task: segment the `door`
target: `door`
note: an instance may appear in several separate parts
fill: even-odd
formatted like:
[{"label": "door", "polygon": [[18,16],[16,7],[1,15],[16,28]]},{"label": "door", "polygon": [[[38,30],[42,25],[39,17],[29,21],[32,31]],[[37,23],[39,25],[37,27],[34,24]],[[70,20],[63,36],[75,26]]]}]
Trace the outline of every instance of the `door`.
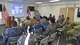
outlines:
[{"label": "door", "polygon": [[73,23],[74,21],[74,9],[76,8],[70,7],[68,9],[68,17],[70,18],[70,22]]}]

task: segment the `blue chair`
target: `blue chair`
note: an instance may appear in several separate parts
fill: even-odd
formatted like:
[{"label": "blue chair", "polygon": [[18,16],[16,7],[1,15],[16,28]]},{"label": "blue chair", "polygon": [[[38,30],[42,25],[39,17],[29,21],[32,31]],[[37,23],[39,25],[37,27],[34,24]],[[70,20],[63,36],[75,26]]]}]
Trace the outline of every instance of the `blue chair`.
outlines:
[{"label": "blue chair", "polygon": [[[8,45],[10,45],[10,42],[12,42],[13,41],[16,42],[17,39],[18,39],[18,37],[20,37],[22,35],[22,31],[21,28],[10,28],[5,30],[4,34],[3,35],[6,44],[7,43]],[[10,41],[11,40],[11,41]],[[15,41],[14,40],[15,40]]]},{"label": "blue chair", "polygon": [[16,45],[18,40],[20,36],[15,36],[17,37],[10,37],[8,40],[7,45]]},{"label": "blue chair", "polygon": [[4,43],[4,41],[2,35],[0,35],[0,45],[3,45]]}]

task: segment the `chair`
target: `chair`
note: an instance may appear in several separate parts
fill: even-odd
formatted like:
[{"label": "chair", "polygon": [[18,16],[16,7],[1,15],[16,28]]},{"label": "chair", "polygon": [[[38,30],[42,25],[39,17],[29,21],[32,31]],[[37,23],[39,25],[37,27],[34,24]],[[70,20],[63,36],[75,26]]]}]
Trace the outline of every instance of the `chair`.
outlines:
[{"label": "chair", "polygon": [[4,41],[2,35],[0,35],[0,45],[3,45],[4,43]]},{"label": "chair", "polygon": [[40,45],[48,45],[48,41],[49,37],[48,35],[47,37],[41,40]]},{"label": "chair", "polygon": [[16,45],[17,44],[17,40],[18,40],[20,36],[15,36],[17,37],[10,37],[8,40],[7,45]]}]

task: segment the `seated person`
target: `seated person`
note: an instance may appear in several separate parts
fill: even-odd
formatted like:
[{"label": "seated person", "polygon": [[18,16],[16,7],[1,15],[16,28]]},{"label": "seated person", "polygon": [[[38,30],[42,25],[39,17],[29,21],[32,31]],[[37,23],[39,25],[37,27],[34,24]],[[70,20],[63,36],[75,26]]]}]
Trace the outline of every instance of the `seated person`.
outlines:
[{"label": "seated person", "polygon": [[9,40],[7,39],[11,37],[21,36],[22,34],[22,33],[21,29],[17,27],[17,22],[15,21],[13,21],[11,25],[13,27],[11,28],[7,28],[4,32],[4,36],[5,40]]},{"label": "seated person", "polygon": [[33,26],[35,34],[36,33],[40,32],[39,31],[39,29],[43,28],[42,27],[39,21],[37,21]]},{"label": "seated person", "polygon": [[37,22],[33,25],[33,28],[37,29],[41,28],[41,25],[39,21],[35,21]]},{"label": "seated person", "polygon": [[44,31],[48,30],[49,23],[49,20],[48,18],[45,22],[44,26],[42,28],[43,32]]},{"label": "seated person", "polygon": [[59,28],[60,24],[62,24],[61,16],[59,16],[55,24],[57,28],[58,26]]},{"label": "seated person", "polygon": [[39,21],[42,27],[43,25],[44,27],[46,20],[47,22],[47,17],[45,16],[41,19],[39,20],[41,21]]},{"label": "seated person", "polygon": [[34,16],[32,20],[31,18],[31,23],[32,25],[36,23],[36,20]]},{"label": "seated person", "polygon": [[49,23],[48,21],[49,24],[47,24],[47,28],[45,29],[48,29],[44,31],[43,34],[46,36],[50,35],[54,33],[55,33],[56,29],[56,28],[49,19]]},{"label": "seated person", "polygon": [[69,17],[67,17],[61,25],[60,23],[60,27],[62,27],[66,25],[70,24],[69,19]]},{"label": "seated person", "polygon": [[24,22],[27,26],[30,22],[31,23],[30,17],[26,17],[26,20]]}]

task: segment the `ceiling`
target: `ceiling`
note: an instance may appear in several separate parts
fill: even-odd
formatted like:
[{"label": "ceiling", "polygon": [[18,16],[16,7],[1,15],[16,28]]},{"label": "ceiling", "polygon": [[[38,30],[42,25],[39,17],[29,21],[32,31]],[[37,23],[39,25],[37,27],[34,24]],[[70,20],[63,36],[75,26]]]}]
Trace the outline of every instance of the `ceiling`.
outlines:
[{"label": "ceiling", "polygon": [[[36,4],[34,3],[38,2],[49,3],[51,3],[49,1],[51,0],[0,0],[1,1],[5,1],[16,2],[28,3]],[[80,1],[80,0],[60,0],[59,2],[70,2]],[[54,3],[58,3],[58,2],[54,2]]]}]

